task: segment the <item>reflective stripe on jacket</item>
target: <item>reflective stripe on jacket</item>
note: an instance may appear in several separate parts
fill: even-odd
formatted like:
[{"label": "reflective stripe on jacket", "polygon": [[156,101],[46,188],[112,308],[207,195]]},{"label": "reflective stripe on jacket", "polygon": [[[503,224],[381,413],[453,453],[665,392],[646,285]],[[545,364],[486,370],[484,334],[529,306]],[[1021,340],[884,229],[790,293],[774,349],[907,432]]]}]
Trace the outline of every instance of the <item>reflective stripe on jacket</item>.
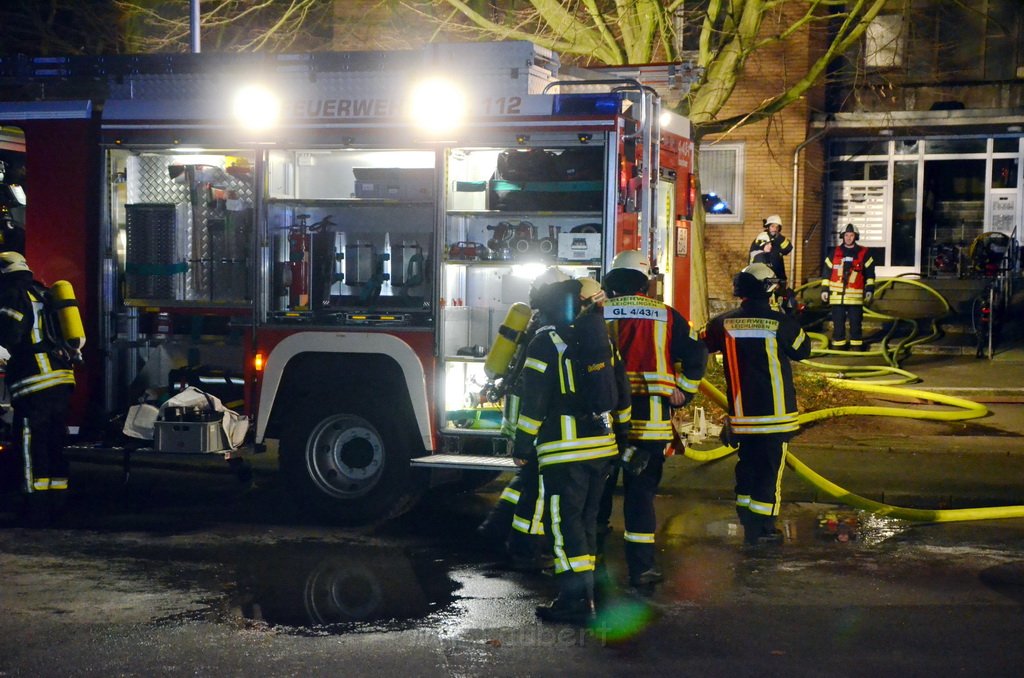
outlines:
[{"label": "reflective stripe on jacket", "polygon": [[[618,448],[608,417],[582,416],[577,414],[576,387],[571,358],[566,354],[567,344],[553,327],[539,329],[529,346],[522,376],[522,391],[514,445],[515,457],[526,458],[536,453],[539,466],[603,458],[618,455]],[[563,331],[572,332],[571,327]]]},{"label": "reflective stripe on jacket", "polygon": [[865,291],[873,290],[875,280],[874,263],[868,248],[857,245],[849,249],[840,243],[831,257],[825,260],[826,267],[831,271],[828,286],[831,305],[862,305]]}]

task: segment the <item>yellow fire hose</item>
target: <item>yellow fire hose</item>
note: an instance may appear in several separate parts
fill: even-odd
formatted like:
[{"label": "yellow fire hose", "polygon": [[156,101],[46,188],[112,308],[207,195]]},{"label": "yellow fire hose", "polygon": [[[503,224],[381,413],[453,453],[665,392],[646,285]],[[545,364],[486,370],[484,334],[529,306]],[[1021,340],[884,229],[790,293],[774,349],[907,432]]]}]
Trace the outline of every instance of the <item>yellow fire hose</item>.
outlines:
[{"label": "yellow fire hose", "polygon": [[[876,406],[845,406],[802,413],[798,418],[801,425],[834,417],[849,415],[885,416],[944,421],[958,421],[980,418],[989,412],[984,405],[968,400],[951,396],[872,382],[860,382],[831,378],[831,382],[844,388],[930,402],[955,408],[951,410],[911,410],[903,408]],[[903,508],[874,501],[853,493],[828,480],[808,467],[789,451],[785,463],[808,483],[824,493],[849,506],[892,518],[921,522],[950,522],[1024,517],[1024,506],[1009,506],[935,510]],[[685,447],[684,456],[699,462],[708,462],[723,458],[736,451],[724,445],[714,449],[702,450]],[[728,406],[725,395],[708,381],[701,381],[700,391],[726,411]]]}]

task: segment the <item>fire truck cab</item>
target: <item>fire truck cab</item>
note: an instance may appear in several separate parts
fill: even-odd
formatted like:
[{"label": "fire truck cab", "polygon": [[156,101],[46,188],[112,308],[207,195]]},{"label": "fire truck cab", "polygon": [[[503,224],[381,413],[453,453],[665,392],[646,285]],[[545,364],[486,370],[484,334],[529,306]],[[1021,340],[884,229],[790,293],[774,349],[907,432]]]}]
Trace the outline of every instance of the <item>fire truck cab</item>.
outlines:
[{"label": "fire truck cab", "polygon": [[[443,44],[404,52],[119,57],[96,62],[61,62],[55,76],[38,63],[21,63],[20,82],[75,81],[83,68],[102,94],[72,108],[76,119],[23,114],[46,109],[46,103],[0,105],[0,126],[20,131],[25,162],[27,255],[50,281],[65,276],[76,285],[95,340],[79,377],[79,418],[107,417],[189,383],[218,396],[229,407],[246,413],[251,423],[250,446],[233,450],[218,436],[199,438],[188,452],[236,456],[276,445],[282,471],[300,501],[347,522],[370,522],[399,514],[430,485],[512,469],[500,435],[501,403],[489,399],[484,360],[511,306],[526,301],[533,279],[548,266],[599,280],[616,252],[639,248],[659,271],[656,293],[688,314],[691,145],[687,120],[661,109],[658,93],[645,83],[596,70],[561,73],[558,56],[528,42]],[[77,179],[67,200],[90,215],[75,215],[57,244],[51,224],[55,196],[37,190],[48,162],[97,179]],[[62,152],[47,137],[70,124],[85,132]]]}]

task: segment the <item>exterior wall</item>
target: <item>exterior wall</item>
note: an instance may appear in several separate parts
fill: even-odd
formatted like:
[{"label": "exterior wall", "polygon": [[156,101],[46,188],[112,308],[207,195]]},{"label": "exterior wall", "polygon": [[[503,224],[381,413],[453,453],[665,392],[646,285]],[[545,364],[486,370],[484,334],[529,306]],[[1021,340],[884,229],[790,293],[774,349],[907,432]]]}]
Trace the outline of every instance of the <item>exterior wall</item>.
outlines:
[{"label": "exterior wall", "polygon": [[[837,70],[838,84],[830,93],[830,110],[852,112],[926,111],[942,107],[961,106],[966,109],[1014,109],[1024,105],[1024,4],[1019,0],[960,0],[955,3],[943,0],[893,0],[880,16],[884,20],[895,20],[884,46],[892,48],[880,59],[870,59],[860,47],[846,55],[846,63]],[[864,61],[874,62],[871,68],[862,66]]]},{"label": "exterior wall", "polygon": [[[817,226],[822,211],[823,189],[823,146],[813,141],[801,152],[798,188],[797,224],[792,224],[793,176],[793,155],[798,146],[808,138],[811,110],[820,110],[823,93],[815,90],[811,95],[792,103],[769,120],[741,127],[723,135],[702,139],[702,145],[718,139],[729,142],[744,141],[745,152],[743,224],[709,223],[706,228],[705,244],[708,272],[708,289],[712,313],[734,303],[731,280],[734,274],[747,263],[750,243],[763,228],[762,219],[772,214],[781,215],[784,232],[794,244],[794,252],[787,257],[786,265],[791,286],[799,285],[809,277],[817,277],[820,271],[821,229]],[[806,73],[813,60],[820,39],[804,31],[778,47],[759,50],[747,63],[737,87],[722,115],[729,116],[752,110],[763,101],[781,92]],[[776,34],[789,22],[783,17],[768,17],[763,26],[763,35]],[[811,241],[805,245],[804,240],[810,233]]]}]

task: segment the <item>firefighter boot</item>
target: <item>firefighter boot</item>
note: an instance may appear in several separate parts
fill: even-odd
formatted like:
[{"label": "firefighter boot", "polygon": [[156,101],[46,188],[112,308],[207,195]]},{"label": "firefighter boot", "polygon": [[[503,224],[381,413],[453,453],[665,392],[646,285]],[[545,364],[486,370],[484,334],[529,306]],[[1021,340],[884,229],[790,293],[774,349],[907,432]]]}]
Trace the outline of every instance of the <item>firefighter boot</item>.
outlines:
[{"label": "firefighter boot", "polygon": [[508,501],[499,500],[491,510],[485,519],[476,529],[477,536],[489,547],[497,549],[503,548],[509,538],[513,516],[516,506]]},{"label": "firefighter boot", "polygon": [[554,623],[562,623],[583,626],[589,625],[595,620],[596,615],[593,598],[593,578],[590,578],[590,591],[589,595],[586,574],[567,571],[557,575],[560,590],[558,595],[551,603],[536,607],[536,614],[541,620]]},{"label": "firefighter boot", "polygon": [[510,570],[525,572],[540,572],[553,567],[552,549],[548,548],[547,539],[542,535],[530,535],[513,529],[508,536],[507,549],[507,563]]},{"label": "firefighter boot", "polygon": [[776,528],[774,517],[761,515],[749,512],[748,523],[745,527],[745,534],[744,541],[746,545],[755,547],[780,545],[785,541],[782,532]]}]

